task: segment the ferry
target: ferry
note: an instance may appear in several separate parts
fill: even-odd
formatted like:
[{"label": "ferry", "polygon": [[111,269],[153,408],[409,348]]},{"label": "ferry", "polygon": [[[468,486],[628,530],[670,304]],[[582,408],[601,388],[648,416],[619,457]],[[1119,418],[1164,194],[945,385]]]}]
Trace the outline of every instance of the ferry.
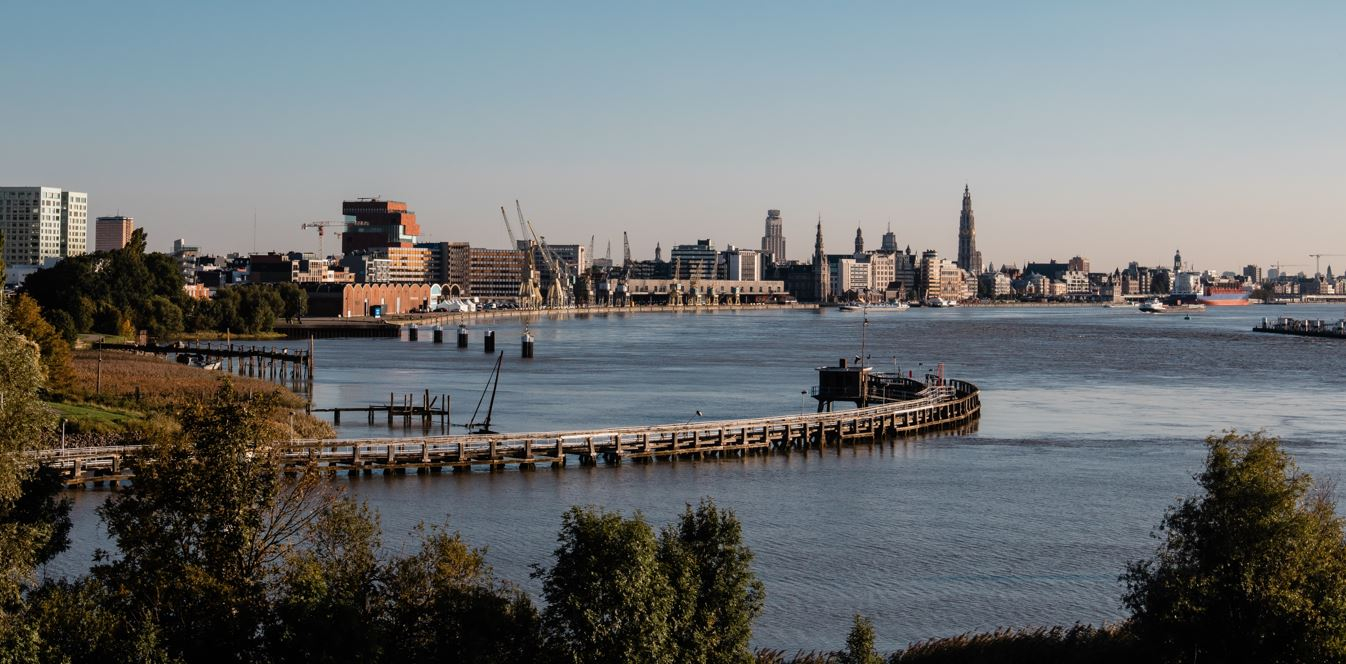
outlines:
[{"label": "ferry", "polygon": [[1161,313],[1167,310],[1168,307],[1163,303],[1157,299],[1150,299],[1140,304],[1138,308],[1140,312],[1151,313]]}]

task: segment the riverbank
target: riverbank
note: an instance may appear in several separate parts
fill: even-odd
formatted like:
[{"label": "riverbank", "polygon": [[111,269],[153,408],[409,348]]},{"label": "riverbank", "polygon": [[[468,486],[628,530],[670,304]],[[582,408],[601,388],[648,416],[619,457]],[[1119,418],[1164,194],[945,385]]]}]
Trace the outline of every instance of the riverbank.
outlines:
[{"label": "riverbank", "polygon": [[586,307],[534,310],[508,309],[481,310],[470,312],[434,312],[414,314],[397,314],[381,318],[363,317],[335,318],[306,318],[298,323],[274,326],[277,333],[288,339],[358,337],[397,337],[403,326],[452,325],[515,320],[526,323],[542,320],[555,320],[604,316],[656,313],[702,313],[785,310],[818,310],[818,304],[791,304],[752,304],[730,305],[601,307]]}]

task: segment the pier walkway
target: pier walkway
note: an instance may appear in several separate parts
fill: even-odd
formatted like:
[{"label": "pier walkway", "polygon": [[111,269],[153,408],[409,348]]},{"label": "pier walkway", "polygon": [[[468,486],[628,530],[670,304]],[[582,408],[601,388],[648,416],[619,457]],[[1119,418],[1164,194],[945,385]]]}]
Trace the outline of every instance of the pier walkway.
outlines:
[{"label": "pier walkway", "polygon": [[[978,419],[980,411],[979,389],[971,383],[928,376],[925,382],[890,374],[869,374],[862,407],[797,415],[571,431],[452,435],[398,438],[310,439],[281,442],[272,447],[287,472],[318,472],[368,476],[376,471],[399,474],[479,470],[497,471],[509,467],[530,471],[540,463],[563,468],[572,459],[580,465],[648,462],[661,458],[728,458],[751,454],[837,447],[954,428]],[[61,470],[67,486],[102,485],[131,479],[139,446],[43,450],[34,454],[40,462]]]}]

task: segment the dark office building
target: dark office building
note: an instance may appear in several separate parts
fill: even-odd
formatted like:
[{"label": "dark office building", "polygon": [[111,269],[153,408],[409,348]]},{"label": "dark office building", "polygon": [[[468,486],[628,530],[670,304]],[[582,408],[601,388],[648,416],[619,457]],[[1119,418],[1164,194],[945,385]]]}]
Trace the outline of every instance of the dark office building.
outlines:
[{"label": "dark office building", "polygon": [[415,213],[408,210],[407,204],[403,202],[372,199],[359,199],[343,202],[343,214],[349,222],[363,222],[358,225],[351,225],[346,228],[342,237],[342,252],[348,255],[361,250],[383,247],[412,247],[416,242],[420,232]]}]

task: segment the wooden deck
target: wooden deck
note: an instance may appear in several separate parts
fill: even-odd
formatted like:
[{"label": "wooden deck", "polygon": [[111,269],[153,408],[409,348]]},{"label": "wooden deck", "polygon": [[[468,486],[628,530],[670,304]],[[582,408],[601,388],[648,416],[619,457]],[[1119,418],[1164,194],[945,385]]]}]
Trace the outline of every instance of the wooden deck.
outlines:
[{"label": "wooden deck", "polygon": [[[728,458],[752,454],[823,448],[873,442],[954,428],[975,421],[980,415],[979,390],[969,382],[928,378],[926,383],[891,375],[876,376],[869,406],[831,412],[735,420],[611,428],[601,430],[431,436],[399,438],[327,439],[292,440],[276,446],[288,473],[316,467],[319,472],[368,475],[378,471],[386,473],[499,470],[511,467],[529,471],[544,463],[560,469],[572,461],[584,465],[648,462],[662,458]],[[137,446],[45,450],[35,454],[39,461],[62,470],[68,486],[115,484],[132,478],[132,462],[141,449]]]}]

